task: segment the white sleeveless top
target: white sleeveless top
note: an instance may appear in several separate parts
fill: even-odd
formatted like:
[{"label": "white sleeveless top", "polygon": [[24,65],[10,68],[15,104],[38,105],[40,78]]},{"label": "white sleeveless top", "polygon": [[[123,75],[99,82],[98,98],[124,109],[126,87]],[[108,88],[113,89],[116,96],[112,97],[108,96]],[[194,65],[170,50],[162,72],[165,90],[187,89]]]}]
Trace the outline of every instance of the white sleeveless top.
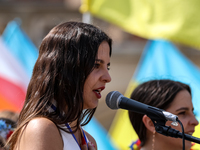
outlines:
[{"label": "white sleeveless top", "polygon": [[[81,149],[75,138],[74,134],[72,133],[68,133],[62,130],[62,129],[70,131],[68,130],[71,130],[70,126],[67,124],[65,125],[64,123],[63,125],[59,125],[59,127],[63,128],[61,129],[59,129],[62,137],[63,143],[64,145],[63,150],[81,150]],[[52,100],[51,104],[50,105],[49,111],[51,112],[55,111],[56,107],[56,101]],[[84,132],[83,130],[83,134],[87,144],[88,144],[89,141],[87,137]]]},{"label": "white sleeveless top", "polygon": [[[78,144],[73,136],[73,134],[68,133],[64,131],[61,129],[59,129],[61,134],[64,145],[63,150],[81,150]],[[62,126],[63,129],[68,130],[66,126]],[[87,142],[86,143],[90,142],[89,141],[87,137],[86,138],[86,134],[85,137]]]}]

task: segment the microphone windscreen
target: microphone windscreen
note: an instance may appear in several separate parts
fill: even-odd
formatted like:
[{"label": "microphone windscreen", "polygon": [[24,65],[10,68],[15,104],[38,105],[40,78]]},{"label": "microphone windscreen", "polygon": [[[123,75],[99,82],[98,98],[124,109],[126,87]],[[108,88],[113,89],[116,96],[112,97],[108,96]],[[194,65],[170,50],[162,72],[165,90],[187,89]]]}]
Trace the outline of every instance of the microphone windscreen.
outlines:
[{"label": "microphone windscreen", "polygon": [[109,108],[114,109],[118,109],[119,108],[118,103],[118,98],[122,96],[123,95],[119,92],[117,91],[113,91],[109,93],[108,93],[106,97],[106,103]]}]

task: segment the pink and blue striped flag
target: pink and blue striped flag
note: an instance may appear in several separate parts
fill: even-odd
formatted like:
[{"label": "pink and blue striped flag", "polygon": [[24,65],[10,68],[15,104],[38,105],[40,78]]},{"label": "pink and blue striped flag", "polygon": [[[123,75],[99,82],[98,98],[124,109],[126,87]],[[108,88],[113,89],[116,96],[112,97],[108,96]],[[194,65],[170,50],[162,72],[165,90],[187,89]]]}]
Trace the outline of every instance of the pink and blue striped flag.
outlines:
[{"label": "pink and blue striped flag", "polygon": [[1,103],[0,109],[6,109],[19,112],[21,109],[23,105],[25,98],[27,88],[32,72],[33,66],[38,56],[38,51],[34,45],[23,30],[22,30],[18,21],[14,20],[10,22],[9,22],[5,29],[1,38],[0,45],[0,50],[1,52],[0,59],[0,105]]},{"label": "pink and blue striped flag", "polygon": [[31,40],[24,31],[25,30],[22,30],[20,26],[21,23],[20,19],[16,19],[14,20],[9,22],[6,27],[2,35],[2,38],[4,42],[7,46],[9,51],[14,55],[24,69],[25,69],[28,76],[31,77],[33,68],[35,63],[38,56],[38,50]]}]

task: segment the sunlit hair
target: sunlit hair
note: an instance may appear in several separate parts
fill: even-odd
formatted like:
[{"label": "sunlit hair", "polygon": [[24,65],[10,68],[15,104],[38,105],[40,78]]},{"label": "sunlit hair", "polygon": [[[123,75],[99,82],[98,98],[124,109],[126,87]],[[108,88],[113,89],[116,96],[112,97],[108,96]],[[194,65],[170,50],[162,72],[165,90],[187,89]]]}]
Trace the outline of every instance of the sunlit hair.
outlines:
[{"label": "sunlit hair", "polygon": [[[171,103],[174,99],[177,94],[178,93],[183,90],[187,90],[190,94],[191,96],[191,90],[189,86],[183,83],[175,81],[170,80],[166,80],[162,79],[164,80],[153,80],[145,82],[141,84],[133,91],[131,95],[131,99],[133,99],[151,106],[159,108],[165,110],[169,108]],[[144,145],[146,141],[146,128],[142,120],[142,119],[144,115],[130,111],[129,112],[129,116],[131,123],[137,134],[141,142],[141,146],[145,146]]]},{"label": "sunlit hair", "polygon": [[[111,44],[112,46],[112,41],[103,31],[96,27],[92,25],[84,23],[78,22],[65,22],[53,28],[42,41],[39,51],[39,56],[36,63],[34,67],[33,73],[27,91],[25,103],[19,117],[19,122],[17,130],[13,134],[11,139],[9,143],[12,149],[14,147],[18,136],[22,128],[32,119],[36,117],[45,117],[50,119],[57,125],[77,120],[77,124],[73,129],[75,132],[81,122],[85,126],[91,119],[96,109],[88,109],[83,111],[83,89],[86,79],[93,69],[98,52],[99,45],[104,41],[108,42],[110,49],[110,57],[112,51]],[[56,101],[57,107],[56,111],[49,113],[49,105],[52,101]]]}]

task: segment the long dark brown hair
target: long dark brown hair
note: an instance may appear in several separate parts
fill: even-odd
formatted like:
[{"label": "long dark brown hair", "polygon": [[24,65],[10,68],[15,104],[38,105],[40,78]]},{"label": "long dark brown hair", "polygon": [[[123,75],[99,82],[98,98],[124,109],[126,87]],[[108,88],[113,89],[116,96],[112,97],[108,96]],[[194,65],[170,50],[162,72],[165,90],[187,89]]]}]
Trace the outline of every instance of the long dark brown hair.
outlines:
[{"label": "long dark brown hair", "polygon": [[[43,40],[39,50],[39,56],[35,64],[32,76],[28,88],[24,105],[19,117],[18,127],[12,135],[8,143],[11,149],[13,149],[23,127],[32,119],[36,117],[45,117],[53,121],[57,125],[72,122],[77,120],[77,123],[73,130],[76,131],[79,125],[86,125],[91,119],[96,109],[96,108],[83,111],[83,88],[86,79],[93,69],[99,46],[105,40],[109,45],[110,49],[110,57],[112,50],[112,40],[100,29],[92,25],[79,22],[65,22],[54,27]],[[57,109],[53,112],[49,112],[49,104],[56,100],[56,105]]]},{"label": "long dark brown hair", "polygon": [[[159,108],[165,110],[169,108],[171,103],[174,99],[175,97],[178,93],[179,92],[183,90],[187,90],[190,94],[191,96],[191,90],[189,86],[183,83],[176,81],[168,80],[162,79],[164,80],[153,80],[145,82],[139,85],[132,93],[130,98],[146,104],[151,106]],[[137,134],[141,142],[141,146],[145,146],[144,145],[146,141],[146,128],[142,120],[142,119],[144,115],[130,111],[129,112],[129,116],[131,123]]]}]

